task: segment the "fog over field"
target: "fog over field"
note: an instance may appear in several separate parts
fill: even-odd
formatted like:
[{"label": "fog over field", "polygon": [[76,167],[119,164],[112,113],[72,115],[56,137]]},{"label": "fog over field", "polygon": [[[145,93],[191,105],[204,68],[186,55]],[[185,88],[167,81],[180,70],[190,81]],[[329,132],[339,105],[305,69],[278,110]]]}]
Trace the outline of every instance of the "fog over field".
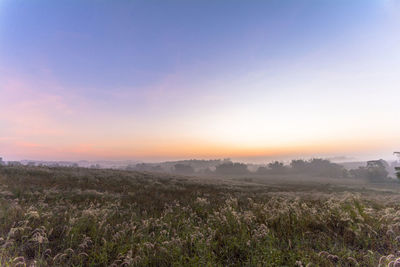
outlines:
[{"label": "fog over field", "polygon": [[399,111],[400,87],[400,0],[341,0],[329,1],[307,0],[192,0],[188,1],[172,0],[91,1],[87,0],[0,0],[0,266],[21,267],[72,266],[306,266],[400,266],[400,128]]},{"label": "fog over field", "polygon": [[0,168],[0,264],[7,266],[193,266],[203,265],[224,266],[228,265],[301,266],[396,266],[399,255],[400,230],[398,218],[400,213],[400,180],[389,174],[390,169],[400,165],[396,160],[390,164],[383,160],[338,164],[325,159],[314,158],[309,160],[293,160],[288,164],[276,161],[263,165],[248,164],[233,162],[229,159],[209,160],[190,160],[155,163],[130,163],[126,166],[103,167],[98,163],[84,168],[73,162],[33,162],[1,161]]}]

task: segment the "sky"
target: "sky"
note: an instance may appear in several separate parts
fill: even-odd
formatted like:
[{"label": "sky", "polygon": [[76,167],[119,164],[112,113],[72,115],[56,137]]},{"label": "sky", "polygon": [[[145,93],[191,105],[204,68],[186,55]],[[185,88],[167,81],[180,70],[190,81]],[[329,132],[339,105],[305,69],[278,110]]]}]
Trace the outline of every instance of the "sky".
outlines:
[{"label": "sky", "polygon": [[136,0],[97,1],[73,0],[0,0],[0,156],[8,160],[32,159],[49,160],[107,159],[111,160],[132,159],[148,161],[193,158],[231,158],[252,161],[260,161],[273,158],[325,157],[346,156],[350,158],[375,157],[391,158],[393,151],[400,150],[400,0],[294,0],[239,1],[235,0]]}]

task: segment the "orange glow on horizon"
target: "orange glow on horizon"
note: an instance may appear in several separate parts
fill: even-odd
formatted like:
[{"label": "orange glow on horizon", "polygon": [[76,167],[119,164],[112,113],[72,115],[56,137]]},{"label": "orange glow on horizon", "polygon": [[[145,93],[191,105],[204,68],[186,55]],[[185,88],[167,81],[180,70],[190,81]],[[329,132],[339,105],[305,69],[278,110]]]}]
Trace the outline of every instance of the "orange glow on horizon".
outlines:
[{"label": "orange glow on horizon", "polygon": [[344,154],[356,151],[361,153],[381,149],[386,147],[390,147],[390,142],[379,140],[366,139],[364,140],[347,140],[323,142],[323,141],[314,142],[309,144],[300,144],[274,145],[259,147],[242,146],[233,144],[220,144],[208,142],[195,141],[182,141],[172,140],[168,142],[152,142],[149,140],[140,144],[131,144],[125,145],[113,143],[98,145],[93,143],[89,144],[66,145],[55,147],[42,145],[34,143],[20,142],[16,142],[12,145],[8,144],[8,150],[12,149],[15,155],[25,155],[34,159],[140,159],[144,160],[158,158],[235,158],[267,157],[300,156],[311,156],[317,154]]}]

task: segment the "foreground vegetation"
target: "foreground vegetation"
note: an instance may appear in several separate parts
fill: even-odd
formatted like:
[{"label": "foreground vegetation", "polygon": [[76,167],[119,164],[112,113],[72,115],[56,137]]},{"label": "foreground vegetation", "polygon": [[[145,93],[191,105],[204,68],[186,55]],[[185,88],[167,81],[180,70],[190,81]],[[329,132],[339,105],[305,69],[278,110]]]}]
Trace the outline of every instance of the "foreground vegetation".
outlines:
[{"label": "foreground vegetation", "polygon": [[273,188],[267,185],[241,181],[203,179],[188,177],[125,171],[70,168],[25,167],[0,167],[0,266],[9,266],[214,266],[378,266],[395,265],[396,258],[400,256],[400,196],[394,191],[366,189],[360,190],[332,186],[328,187],[302,184]]}]

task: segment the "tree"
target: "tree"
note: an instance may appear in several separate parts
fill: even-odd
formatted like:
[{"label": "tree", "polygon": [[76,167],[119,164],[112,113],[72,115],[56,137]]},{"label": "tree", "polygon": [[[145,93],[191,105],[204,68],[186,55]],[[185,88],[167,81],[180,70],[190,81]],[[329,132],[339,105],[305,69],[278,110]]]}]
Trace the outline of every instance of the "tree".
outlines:
[{"label": "tree", "polygon": [[387,162],[381,159],[380,160],[368,161],[367,164],[367,168],[368,172],[367,177],[368,179],[375,182],[384,180],[385,179],[388,177],[388,172],[386,169],[388,166]]},{"label": "tree", "polygon": [[249,172],[246,164],[240,163],[236,163],[228,162],[226,163],[221,164],[217,166],[216,167],[216,171],[214,171],[218,174],[248,174],[248,172]]},{"label": "tree", "polygon": [[[400,179],[400,167],[395,167],[396,173],[397,178]],[[394,152],[394,155],[398,156],[400,161],[400,152]]]},{"label": "tree", "polygon": [[305,161],[300,159],[301,160],[292,160],[290,164],[290,165],[293,170],[300,171],[305,171],[306,167],[307,169],[308,162]]},{"label": "tree", "polygon": [[347,170],[342,166],[338,164],[330,162],[329,160],[318,158],[314,158],[308,161],[302,160],[292,160],[290,164],[292,172],[299,173],[320,177],[329,177],[336,178],[347,177]]},{"label": "tree", "polygon": [[174,170],[176,173],[183,174],[190,174],[194,173],[194,170],[192,166],[184,164],[182,164],[178,163],[180,164],[175,164],[174,166]]},{"label": "tree", "polygon": [[333,163],[328,160],[324,159],[315,158],[310,161],[310,165],[311,171],[314,175],[318,176],[335,177],[345,177],[346,175],[346,171],[343,166],[339,165],[340,164]]},{"label": "tree", "polygon": [[284,163],[277,161],[271,163],[269,163],[268,166],[271,172],[271,173],[280,174],[285,173],[285,172],[287,169],[284,164]]},{"label": "tree", "polygon": [[356,178],[365,178],[371,181],[372,182],[381,182],[388,178],[388,172],[386,169],[388,166],[387,162],[381,159],[379,160],[368,161],[366,167],[360,167],[357,169],[349,171],[351,175]]}]

